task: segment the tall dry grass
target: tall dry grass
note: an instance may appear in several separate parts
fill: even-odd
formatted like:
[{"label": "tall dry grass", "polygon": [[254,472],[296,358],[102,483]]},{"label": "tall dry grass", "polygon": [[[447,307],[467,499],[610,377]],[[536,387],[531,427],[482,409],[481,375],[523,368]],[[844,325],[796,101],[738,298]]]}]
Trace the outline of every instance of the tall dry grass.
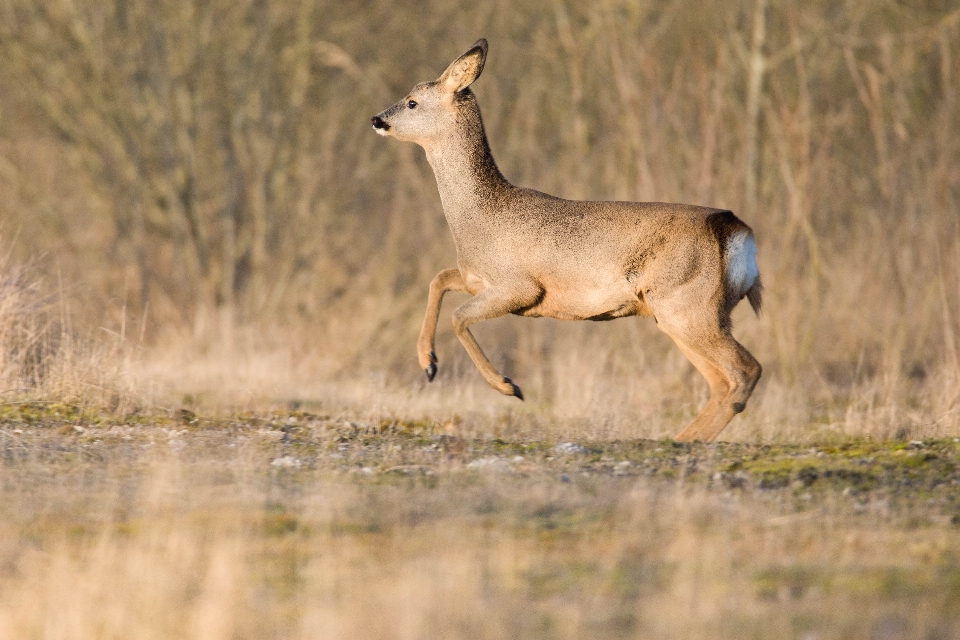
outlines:
[{"label": "tall dry grass", "polygon": [[18,264],[12,261],[9,248],[5,246],[0,253],[0,406],[13,404],[22,399],[50,399],[113,410],[128,410],[126,403],[135,396],[130,393],[126,371],[134,352],[126,343],[123,327],[119,335],[90,328],[74,320],[68,293],[44,281],[38,274],[38,267],[34,264]]},{"label": "tall dry grass", "polygon": [[636,319],[592,325],[503,318],[477,330],[480,342],[498,365],[521,384],[531,401],[517,406],[486,389],[448,329],[438,335],[441,372],[432,387],[424,384],[412,353],[428,280],[455,259],[430,171],[419,149],[372,136],[367,118],[427,78],[482,34],[492,43],[487,67],[476,87],[494,154],[509,180],[566,197],[669,200],[732,208],[756,230],[767,293],[760,321],[738,310],[737,335],[765,366],[765,375],[748,410],[723,436],[735,439],[819,437],[824,432],[912,437],[957,433],[960,422],[960,147],[958,104],[960,13],[950,2],[791,2],[748,0],[703,7],[681,2],[429,2],[415,10],[381,2],[51,2],[8,0],[0,5],[0,211],[17,236],[16,260],[46,251],[51,268],[67,275],[74,313],[95,330],[142,326],[148,349],[129,372],[143,404],[174,406],[189,399],[211,410],[291,401],[333,404],[355,411],[470,418],[493,428],[504,421],[560,428],[597,438],[673,434],[706,398],[706,387],[678,352],[652,325]]}]

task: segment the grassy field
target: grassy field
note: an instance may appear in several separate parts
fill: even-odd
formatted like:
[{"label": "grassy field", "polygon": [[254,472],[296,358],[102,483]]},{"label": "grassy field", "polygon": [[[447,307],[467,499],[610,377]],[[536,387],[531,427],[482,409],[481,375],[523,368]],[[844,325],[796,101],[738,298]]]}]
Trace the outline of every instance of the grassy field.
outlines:
[{"label": "grassy field", "polygon": [[[932,639],[960,637],[960,87],[960,9],[955,0],[734,0],[704,4],[666,0],[424,0],[416,9],[380,0],[0,0],[0,638],[663,638]],[[476,336],[492,363],[524,389],[525,403],[487,388],[451,330],[449,316],[464,295],[449,295],[436,337],[440,371],[429,385],[415,360],[415,346],[430,279],[457,261],[431,169],[419,149],[374,135],[369,118],[444,67],[480,36],[491,43],[484,73],[473,85],[498,166],[512,183],[569,198],[684,202],[731,209],[755,230],[765,292],[762,316],[737,308],[734,333],[765,370],[747,407],[711,445],[677,446],[669,442],[708,399],[707,384],[651,320],[581,323],[507,317],[476,326]]]},{"label": "grassy field", "polygon": [[590,440],[579,442],[463,435],[464,425],[386,420],[375,422],[297,411],[205,419],[185,410],[171,416],[107,415],[60,404],[6,404],[0,411],[0,637],[19,638],[818,638],[951,638],[960,633],[960,446],[956,439],[881,442],[846,438],[801,445],[716,444],[681,446],[668,440]]}]

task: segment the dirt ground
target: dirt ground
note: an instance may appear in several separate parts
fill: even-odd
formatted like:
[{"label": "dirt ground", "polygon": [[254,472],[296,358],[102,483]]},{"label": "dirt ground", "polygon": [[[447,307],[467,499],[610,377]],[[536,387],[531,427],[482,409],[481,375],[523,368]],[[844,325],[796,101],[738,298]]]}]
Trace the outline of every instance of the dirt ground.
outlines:
[{"label": "dirt ground", "polygon": [[207,419],[186,411],[162,416],[108,416],[53,403],[0,406],[0,638],[457,638],[952,638],[960,634],[960,439],[882,442],[845,439],[804,446],[718,443],[686,445],[650,440],[562,442],[465,436],[461,425],[383,420],[378,424],[297,411]]}]

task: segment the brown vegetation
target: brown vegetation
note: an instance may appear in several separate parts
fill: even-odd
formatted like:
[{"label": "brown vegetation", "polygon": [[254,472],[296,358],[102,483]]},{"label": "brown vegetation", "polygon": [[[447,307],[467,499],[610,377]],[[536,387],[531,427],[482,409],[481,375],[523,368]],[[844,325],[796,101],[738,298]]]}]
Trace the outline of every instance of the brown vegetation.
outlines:
[{"label": "brown vegetation", "polygon": [[[418,413],[506,411],[506,404],[484,392],[449,330],[439,335],[438,354],[446,364],[434,389],[422,390],[414,354],[416,330],[431,275],[454,261],[430,170],[417,149],[387,144],[370,133],[367,119],[417,80],[436,75],[446,61],[482,34],[492,42],[486,73],[477,85],[494,153],[511,181],[568,197],[678,201],[732,208],[756,230],[768,303],[760,322],[742,316],[737,334],[766,367],[751,411],[734,422],[726,438],[798,437],[817,427],[853,433],[952,433],[957,429],[960,388],[960,116],[960,14],[948,4],[728,2],[708,8],[680,3],[453,3],[437,0],[410,16],[395,6],[326,2],[40,2],[9,0],[0,5],[0,205],[13,264],[41,254],[48,290],[61,288],[74,321],[121,335],[150,381],[138,403],[175,405],[183,393],[205,391],[212,408],[265,400],[317,399],[324,384],[350,382],[354,394],[411,397]],[[537,417],[598,424],[625,436],[671,433],[696,407],[668,416],[697,378],[650,323],[628,320],[594,326],[507,319],[496,323],[493,360],[527,389]]]}]

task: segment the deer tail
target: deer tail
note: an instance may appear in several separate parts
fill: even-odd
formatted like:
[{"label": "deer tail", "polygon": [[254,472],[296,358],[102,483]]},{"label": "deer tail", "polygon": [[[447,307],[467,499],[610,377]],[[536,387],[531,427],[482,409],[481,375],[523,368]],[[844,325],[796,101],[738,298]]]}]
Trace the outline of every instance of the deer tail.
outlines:
[{"label": "deer tail", "polygon": [[727,267],[726,272],[726,278],[730,300],[738,301],[746,296],[755,313],[759,316],[762,303],[762,294],[763,288],[756,260],[756,245],[751,231],[745,229],[732,234],[728,240],[726,250]]}]

